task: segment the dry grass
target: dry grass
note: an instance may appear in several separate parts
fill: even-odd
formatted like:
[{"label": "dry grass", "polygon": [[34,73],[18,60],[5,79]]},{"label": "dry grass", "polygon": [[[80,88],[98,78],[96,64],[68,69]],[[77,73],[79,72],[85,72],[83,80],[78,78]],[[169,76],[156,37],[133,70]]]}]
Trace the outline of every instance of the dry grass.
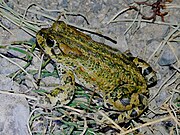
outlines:
[{"label": "dry grass", "polygon": [[[149,118],[145,124],[141,124],[131,129],[127,130],[122,128],[105,114],[104,112],[100,111],[101,106],[97,106],[95,107],[89,103],[90,98],[87,94],[82,88],[78,88],[75,98],[69,106],[59,107],[58,106],[49,110],[50,109],[45,108],[41,108],[37,103],[38,98],[33,96],[22,94],[12,93],[0,91],[0,93],[7,94],[14,94],[18,96],[23,96],[27,98],[30,104],[31,111],[29,119],[28,127],[30,134],[45,134],[49,132],[55,133],[57,129],[58,130],[67,134],[96,134],[97,128],[102,128],[100,127],[105,125],[103,123],[98,125],[95,120],[90,119],[86,114],[88,112],[94,113],[99,112],[99,115],[103,117],[112,123],[113,127],[118,130],[114,130],[117,134],[124,135],[133,132],[138,129],[141,129],[145,127],[154,128],[154,124],[161,123],[159,122],[170,120],[174,122],[173,127],[173,133],[179,134],[178,130],[180,126],[178,116],[180,115],[179,106],[179,101],[174,102],[174,95],[179,93],[179,78],[180,72],[179,70],[180,66],[180,62],[178,57],[175,52],[175,48],[171,44],[171,42],[179,42],[180,30],[180,24],[175,24],[163,22],[158,22],[156,21],[152,24],[157,25],[167,25],[174,29],[169,33],[159,45],[149,58],[148,61],[152,60],[157,62],[158,56],[164,51],[164,46],[168,46],[170,50],[174,53],[177,61],[175,65],[171,65],[175,70],[173,74],[168,76],[164,80],[155,94],[151,97],[150,102],[152,102],[161,91],[165,91],[167,89],[171,86],[170,96],[168,97],[166,102],[160,108],[159,107],[157,113],[155,109],[150,108],[149,113],[155,113],[154,118]],[[48,24],[37,19],[37,22],[31,21],[26,17],[27,12],[33,13],[47,18],[54,21],[57,19],[47,14],[43,13],[43,11],[53,12],[55,10],[49,10],[42,7],[36,4],[31,4],[26,8],[18,7],[25,11],[23,15],[22,15],[13,10],[2,0],[0,3],[0,15],[27,32],[33,36],[35,36],[35,34],[40,28],[40,26],[44,26]],[[107,24],[121,22],[129,22],[131,23],[125,32],[125,34],[129,31],[134,23],[139,22],[137,29],[138,30],[141,23],[153,23],[149,20],[138,19],[139,13],[137,11],[137,16],[133,19],[126,19],[116,20],[117,17],[130,9],[127,8],[117,13]],[[35,71],[38,75],[39,80],[44,72],[45,77],[50,75],[46,72],[42,70],[43,60],[43,56],[39,59],[37,52],[38,50],[35,51],[33,47],[28,50],[29,53],[32,53],[31,60],[35,57],[40,60],[41,64],[40,65],[39,70]],[[26,71],[27,66],[23,67],[19,66],[19,64],[1,54],[0,56],[6,59],[17,66],[27,75],[34,85],[35,89],[38,89],[36,82],[32,76],[30,71]],[[85,18],[84,15],[77,13],[69,13],[63,10],[58,12],[63,16],[68,17],[68,15],[76,15]],[[73,25],[76,27],[87,31],[96,32],[94,31],[77,26]],[[170,8],[174,7],[179,8],[179,6],[170,4],[166,6]],[[1,26],[12,34],[10,30],[1,24],[0,25]],[[37,10],[31,10],[31,7],[36,7]],[[41,90],[34,92],[42,94]],[[23,72],[19,72],[15,75],[21,74]],[[57,77],[53,73],[52,76]],[[161,117],[157,115],[161,113]],[[90,124],[92,127],[88,128]],[[97,124],[98,126],[93,127]]]}]

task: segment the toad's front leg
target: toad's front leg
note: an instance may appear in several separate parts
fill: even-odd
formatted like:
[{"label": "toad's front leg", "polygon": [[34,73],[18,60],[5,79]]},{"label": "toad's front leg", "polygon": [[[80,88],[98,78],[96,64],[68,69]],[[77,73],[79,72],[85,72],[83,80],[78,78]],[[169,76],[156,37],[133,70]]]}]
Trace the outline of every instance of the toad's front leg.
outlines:
[{"label": "toad's front leg", "polygon": [[62,106],[68,104],[72,99],[74,94],[75,88],[75,78],[73,72],[70,70],[66,71],[63,71],[63,73],[61,73],[60,84],[61,85],[57,87],[49,93],[47,94],[46,95],[46,96],[48,99],[51,105],[54,106],[58,104],[58,105]]}]

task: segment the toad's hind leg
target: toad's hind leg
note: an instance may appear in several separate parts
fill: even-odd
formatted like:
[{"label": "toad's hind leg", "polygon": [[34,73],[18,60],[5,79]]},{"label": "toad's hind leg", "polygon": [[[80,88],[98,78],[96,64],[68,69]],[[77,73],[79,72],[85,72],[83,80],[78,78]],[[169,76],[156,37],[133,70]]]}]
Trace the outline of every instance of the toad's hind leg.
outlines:
[{"label": "toad's hind leg", "polygon": [[[147,107],[148,103],[147,96],[146,96],[142,94],[134,93],[130,96],[130,100],[127,98],[121,98],[117,100],[113,103],[111,102],[115,108],[116,108],[123,111],[124,112],[120,113],[117,111],[114,113],[109,112],[108,116],[112,119],[117,123],[120,123],[127,122],[132,119],[136,118],[142,114],[143,112]],[[111,106],[108,107],[110,108],[113,106],[109,107]],[[106,105],[107,107],[107,104]]]},{"label": "toad's hind leg", "polygon": [[49,100],[49,101],[53,107],[54,106],[57,104],[61,106],[68,104],[72,99],[74,94],[75,86],[75,79],[74,75],[72,71],[68,70],[69,71],[63,71],[65,72],[61,73],[60,84],[61,85],[57,87],[49,93],[47,94],[46,95]]},{"label": "toad's hind leg", "polygon": [[[139,105],[135,107],[130,110],[128,110],[122,113],[116,117],[115,122],[117,123],[128,122],[128,121],[133,119],[136,118],[142,114],[147,107],[148,106],[146,106],[142,104]],[[109,116],[110,118],[114,116]]]}]

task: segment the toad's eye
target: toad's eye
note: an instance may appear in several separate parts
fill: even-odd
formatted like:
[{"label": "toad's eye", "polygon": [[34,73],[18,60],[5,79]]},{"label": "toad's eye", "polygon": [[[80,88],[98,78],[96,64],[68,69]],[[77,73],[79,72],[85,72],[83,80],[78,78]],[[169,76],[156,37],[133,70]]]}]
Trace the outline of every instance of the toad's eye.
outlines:
[{"label": "toad's eye", "polygon": [[47,46],[52,47],[54,46],[55,42],[56,41],[51,38],[47,38],[46,41]]}]

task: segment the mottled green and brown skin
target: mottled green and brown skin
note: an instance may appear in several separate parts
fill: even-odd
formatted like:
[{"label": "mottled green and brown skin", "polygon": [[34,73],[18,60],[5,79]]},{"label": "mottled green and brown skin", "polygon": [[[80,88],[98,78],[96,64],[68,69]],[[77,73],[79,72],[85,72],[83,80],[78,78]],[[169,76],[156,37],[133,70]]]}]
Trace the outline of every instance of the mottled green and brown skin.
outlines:
[{"label": "mottled green and brown skin", "polygon": [[98,93],[103,97],[105,107],[111,110],[122,111],[122,114],[119,115],[116,120],[117,123],[123,122],[134,118],[140,115],[144,111],[148,104],[147,100],[148,92],[147,85],[147,81],[140,71],[136,64],[130,57],[125,54],[122,54],[121,52],[106,45],[92,40],[90,36],[84,34],[73,27],[61,21],[57,21],[49,28],[44,28],[40,30],[37,34],[37,42],[40,47],[57,65],[57,67],[61,75],[61,85],[55,89],[50,92],[47,96],[52,104],[55,105],[59,102],[62,105],[66,104],[71,101],[72,97],[74,93],[74,88],[75,82],[80,84],[89,89],[93,90]]}]

